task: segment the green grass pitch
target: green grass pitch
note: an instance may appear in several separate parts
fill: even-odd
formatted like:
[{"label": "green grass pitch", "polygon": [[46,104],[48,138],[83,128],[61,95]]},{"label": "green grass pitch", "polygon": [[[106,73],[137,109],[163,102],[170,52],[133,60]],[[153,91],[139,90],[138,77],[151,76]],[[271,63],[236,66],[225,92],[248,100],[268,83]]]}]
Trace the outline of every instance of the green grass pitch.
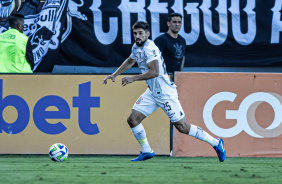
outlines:
[{"label": "green grass pitch", "polygon": [[74,183],[80,184],[93,183],[134,184],[153,184],[157,183],[161,184],[188,183],[195,184],[199,183],[224,184],[242,183],[251,184],[282,184],[282,158],[226,158],[225,162],[221,163],[214,157],[171,157],[157,156],[150,160],[143,162],[131,162],[132,156],[106,156],[84,155],[69,155],[69,158],[63,162],[55,162],[51,161],[48,155],[0,155],[0,184],[6,184],[10,183],[17,184],[39,184],[60,183],[65,184]]}]

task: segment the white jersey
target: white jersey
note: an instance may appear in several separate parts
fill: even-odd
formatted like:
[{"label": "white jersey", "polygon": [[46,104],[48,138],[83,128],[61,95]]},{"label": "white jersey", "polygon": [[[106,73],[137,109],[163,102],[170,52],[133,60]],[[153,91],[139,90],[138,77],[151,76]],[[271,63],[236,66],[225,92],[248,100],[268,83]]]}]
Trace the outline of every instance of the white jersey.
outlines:
[{"label": "white jersey", "polygon": [[130,56],[132,59],[136,59],[138,66],[143,74],[149,70],[147,64],[151,62],[151,61],[158,60],[159,74],[159,76],[151,79],[146,80],[146,83],[151,92],[154,97],[162,97],[166,98],[177,96],[176,87],[176,85],[172,82],[167,74],[166,69],[165,63],[164,62],[160,51],[153,41],[148,39],[144,44],[143,47],[138,47],[135,42],[132,48],[132,52]]}]

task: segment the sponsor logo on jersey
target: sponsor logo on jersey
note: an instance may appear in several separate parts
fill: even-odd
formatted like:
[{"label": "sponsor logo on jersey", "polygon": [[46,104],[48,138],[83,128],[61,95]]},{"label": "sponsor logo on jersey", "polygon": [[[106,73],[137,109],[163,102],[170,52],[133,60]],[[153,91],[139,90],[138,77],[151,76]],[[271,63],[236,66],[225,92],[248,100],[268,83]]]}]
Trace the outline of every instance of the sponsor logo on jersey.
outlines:
[{"label": "sponsor logo on jersey", "polygon": [[136,102],[136,104],[140,104],[143,99],[144,98],[140,97],[139,98]]}]

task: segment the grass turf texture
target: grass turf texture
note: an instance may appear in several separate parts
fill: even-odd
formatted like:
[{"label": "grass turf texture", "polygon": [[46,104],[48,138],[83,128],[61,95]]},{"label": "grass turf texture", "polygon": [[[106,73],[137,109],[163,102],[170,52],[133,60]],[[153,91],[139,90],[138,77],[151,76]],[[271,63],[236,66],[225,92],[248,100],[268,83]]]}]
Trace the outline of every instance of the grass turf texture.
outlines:
[{"label": "grass turf texture", "polygon": [[150,160],[143,162],[131,162],[132,156],[115,156],[69,155],[69,158],[63,162],[53,162],[48,155],[0,155],[0,183],[6,184],[11,183],[23,184],[42,183],[111,183],[117,184],[120,183],[124,184],[127,183],[158,183],[162,184],[167,183],[173,184],[174,183],[208,183],[225,184],[240,183],[253,184],[261,183],[282,184],[282,158],[226,158],[225,162],[220,163],[217,158],[195,157],[197,158],[189,157],[185,158],[163,157],[157,156]]}]

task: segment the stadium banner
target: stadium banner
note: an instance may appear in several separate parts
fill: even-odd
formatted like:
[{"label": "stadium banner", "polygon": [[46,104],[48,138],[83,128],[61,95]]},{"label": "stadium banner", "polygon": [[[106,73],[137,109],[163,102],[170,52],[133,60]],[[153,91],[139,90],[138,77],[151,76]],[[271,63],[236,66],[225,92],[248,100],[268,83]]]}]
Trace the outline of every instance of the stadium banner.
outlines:
[{"label": "stadium banner", "polygon": [[227,67],[250,66],[266,66],[281,65],[282,57],[281,50],[282,48],[280,34],[282,30],[281,12],[282,6],[282,0],[173,0],[160,1],[146,0],[118,0],[114,1],[106,0],[84,0],[76,1],[70,0],[69,5],[68,20],[67,27],[57,63],[63,65],[87,65],[99,67],[118,67],[129,56],[134,39],[132,33],[131,27],[137,20],[146,21],[151,25],[151,35],[150,39],[154,39],[168,30],[166,21],[169,13],[177,12],[183,15],[183,24],[180,34],[186,39],[185,67],[215,67],[223,66]]},{"label": "stadium banner", "polygon": [[[185,39],[187,45],[185,59],[186,57],[185,67],[207,67],[270,66],[281,65],[282,58],[281,51],[281,41],[280,34],[282,30],[281,12],[282,6],[282,0],[164,0],[160,1],[146,0],[68,0],[67,13],[62,15],[62,19],[67,19],[66,24],[61,24],[63,29],[60,33],[62,35],[60,51],[56,60],[46,61],[41,62],[42,66],[35,71],[51,71],[54,64],[65,65],[84,65],[100,67],[118,67],[129,55],[134,41],[131,28],[136,20],[147,21],[151,26],[151,39],[153,40],[168,30],[166,21],[169,13],[177,12],[183,15],[183,25],[180,33]],[[39,0],[10,0],[0,4],[0,12],[0,32],[7,30],[7,20],[8,12],[17,11],[26,15],[32,16],[32,13],[37,14],[42,6]],[[45,7],[47,3],[55,3],[59,0],[46,0]],[[48,30],[58,34],[58,32],[53,29],[48,28]],[[23,2],[23,6],[18,6],[19,2]],[[25,27],[32,25],[27,22]],[[55,33],[54,38],[58,38]],[[45,19],[45,15],[41,18]]]},{"label": "stadium banner", "polygon": [[[101,84],[106,75],[1,75],[0,80],[0,148],[0,154],[47,154],[51,145],[55,143],[64,143],[68,148],[70,154],[139,154],[141,148],[127,123],[127,118],[135,102],[139,97],[147,88],[145,82],[136,82],[124,87],[121,84],[121,77],[117,78],[116,82],[110,82],[106,85]],[[143,122],[151,146],[158,155],[170,155],[170,129],[169,120],[163,111],[159,109],[153,115],[146,118]]]},{"label": "stadium banner", "polygon": [[[219,137],[224,140],[227,157],[282,157],[282,112],[282,74],[250,73],[176,73],[175,77],[175,81],[178,87],[179,97],[184,109],[188,123],[197,125],[214,137]],[[175,128],[173,134],[173,156],[216,156],[216,152],[209,144],[179,133]]]}]

